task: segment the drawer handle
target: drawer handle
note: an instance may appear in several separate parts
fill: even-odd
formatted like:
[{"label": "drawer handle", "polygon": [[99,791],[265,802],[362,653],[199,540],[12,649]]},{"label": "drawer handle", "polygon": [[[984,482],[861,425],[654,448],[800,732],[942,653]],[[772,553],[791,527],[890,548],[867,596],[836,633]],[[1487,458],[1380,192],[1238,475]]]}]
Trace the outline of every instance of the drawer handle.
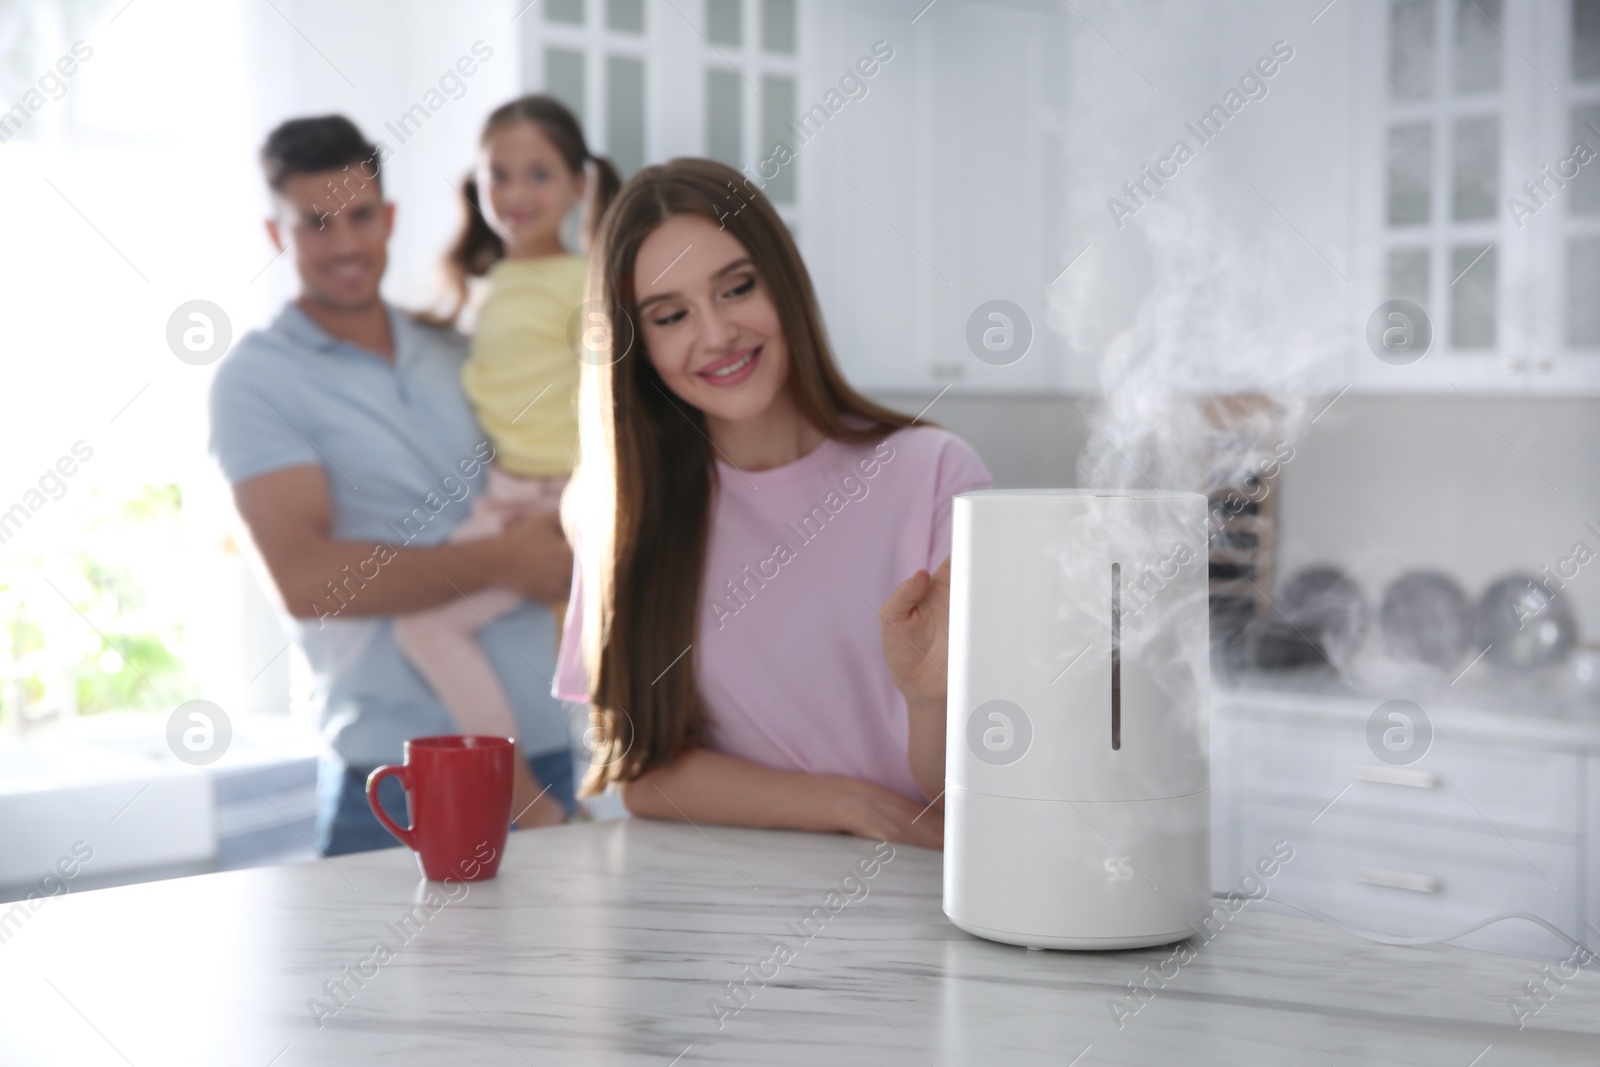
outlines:
[{"label": "drawer handle", "polygon": [[1359,764],[1353,768],[1352,775],[1355,780],[1423,789],[1431,789],[1438,785],[1440,779],[1436,773],[1429,771],[1383,765]]},{"label": "drawer handle", "polygon": [[1426,875],[1368,867],[1358,867],[1355,876],[1356,881],[1366,884],[1421,893],[1433,893],[1438,891],[1440,884],[1437,878]]}]

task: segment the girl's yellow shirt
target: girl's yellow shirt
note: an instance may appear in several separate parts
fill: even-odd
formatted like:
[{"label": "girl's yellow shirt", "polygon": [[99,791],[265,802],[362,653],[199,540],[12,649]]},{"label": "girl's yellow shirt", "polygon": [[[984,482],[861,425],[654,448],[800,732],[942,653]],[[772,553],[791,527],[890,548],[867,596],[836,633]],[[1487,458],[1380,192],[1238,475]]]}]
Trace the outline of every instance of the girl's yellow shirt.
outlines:
[{"label": "girl's yellow shirt", "polygon": [[462,370],[462,385],[497,453],[497,461],[509,473],[525,477],[569,475],[574,465],[578,432],[576,401],[580,364],[567,342],[568,322],[583,300],[588,261],[581,257],[563,254],[524,261],[501,260],[487,273],[487,295],[479,309],[469,357]]}]

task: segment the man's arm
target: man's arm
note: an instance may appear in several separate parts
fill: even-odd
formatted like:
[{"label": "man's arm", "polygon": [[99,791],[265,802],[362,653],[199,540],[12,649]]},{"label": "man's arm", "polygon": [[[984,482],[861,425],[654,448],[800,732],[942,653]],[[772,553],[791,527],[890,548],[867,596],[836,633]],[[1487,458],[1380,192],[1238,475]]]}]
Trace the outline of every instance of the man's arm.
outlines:
[{"label": "man's arm", "polygon": [[320,466],[304,464],[249,479],[233,487],[236,505],[292,617],[312,618],[335,613],[350,616],[384,616],[420,611],[493,584],[507,586],[536,602],[550,603],[565,598],[572,571],[572,558],[555,515],[526,519],[498,536],[429,548],[399,548],[363,541],[337,540],[332,537],[332,501],[325,473]]},{"label": "man's arm", "polygon": [[783,771],[703,748],[691,748],[667,764],[654,769],[622,787],[622,801],[631,814],[661,819],[743,826],[847,833],[870,839],[890,841],[940,849],[943,842],[943,814],[939,809],[923,806],[875,783],[846,777]]}]

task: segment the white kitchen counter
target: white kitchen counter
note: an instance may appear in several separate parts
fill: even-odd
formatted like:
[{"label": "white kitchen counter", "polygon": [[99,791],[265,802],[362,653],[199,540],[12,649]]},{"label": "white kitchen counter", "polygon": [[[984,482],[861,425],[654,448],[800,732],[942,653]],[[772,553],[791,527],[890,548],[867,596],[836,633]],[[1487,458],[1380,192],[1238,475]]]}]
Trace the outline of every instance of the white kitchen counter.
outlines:
[{"label": "white kitchen counter", "polygon": [[[830,896],[878,845],[853,838],[621,820],[513,834],[499,879],[450,889],[460,898],[399,926],[428,890],[409,852],[396,850],[82,893],[49,900],[0,946],[0,1064],[291,1066],[302,1064],[849,1064],[1429,1064],[1449,1067],[1594,1063],[1600,1054],[1600,976],[1593,968],[1568,981],[1520,1032],[1508,1004],[1541,965],[1455,947],[1396,948],[1373,945],[1317,923],[1244,908],[1117,1027],[1109,1000],[1137,1006],[1124,985],[1159,969],[1171,948],[1107,954],[1036,952],[981,941],[955,929],[940,912],[941,855],[899,846],[847,904]],[[720,1029],[710,1002],[739,1006],[726,986],[762,969],[768,978]],[[326,989],[349,969],[369,975],[336,1000]],[[815,908],[827,919],[809,941],[800,923]],[[366,965],[380,939],[395,948],[392,960]],[[318,1028],[311,997],[333,1012]],[[779,939],[793,955],[769,966]]]}]

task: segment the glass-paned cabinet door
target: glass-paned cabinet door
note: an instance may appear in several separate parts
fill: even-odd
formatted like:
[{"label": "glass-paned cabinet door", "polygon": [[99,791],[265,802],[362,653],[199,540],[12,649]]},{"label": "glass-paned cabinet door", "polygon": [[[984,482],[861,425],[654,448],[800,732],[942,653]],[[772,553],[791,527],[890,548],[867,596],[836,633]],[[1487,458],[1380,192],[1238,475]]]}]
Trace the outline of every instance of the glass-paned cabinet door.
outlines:
[{"label": "glass-paned cabinet door", "polygon": [[581,119],[592,148],[609,157],[624,179],[648,163],[683,155],[704,155],[727,163],[767,192],[792,227],[797,223],[800,185],[795,162],[778,163],[773,146],[791,137],[787,126],[795,120],[802,58],[798,0],[541,0],[519,18],[524,48],[523,88],[531,92],[549,92],[568,104]]},{"label": "glass-paned cabinet door", "polygon": [[706,89],[705,155],[737,169],[743,165],[745,155],[743,109],[744,96],[740,82],[741,76],[736,70],[712,68],[705,70]]},{"label": "glass-paned cabinet door", "polygon": [[[1355,104],[1359,146],[1355,230],[1357,234],[1356,381],[1370,389],[1521,389],[1526,383],[1528,354],[1536,344],[1534,290],[1557,283],[1556,273],[1518,234],[1505,200],[1528,165],[1535,137],[1527,117],[1542,98],[1539,74],[1510,42],[1527,38],[1536,20],[1533,0],[1384,0],[1356,8],[1359,73]],[[1432,341],[1425,355],[1411,364],[1367,352],[1365,319],[1384,302],[1409,299],[1424,310]]]},{"label": "glass-paned cabinet door", "polygon": [[605,150],[613,164],[622,176],[630,176],[644,165],[646,137],[645,122],[645,60],[631,56],[612,54],[606,56],[605,102]]},{"label": "glass-paned cabinet door", "polygon": [[1600,0],[1555,0],[1537,5],[1535,32],[1537,45],[1528,56],[1554,85],[1543,84],[1534,124],[1537,141],[1533,162],[1509,194],[1507,209],[1517,215],[1520,235],[1549,266],[1549,276],[1534,294],[1539,335],[1525,362],[1531,386],[1542,390],[1592,392],[1600,389]]},{"label": "glass-paned cabinet door", "polygon": [[694,53],[703,70],[705,93],[703,153],[742,171],[750,185],[765,192],[791,226],[795,225],[799,185],[794,147],[797,139],[790,127],[797,117],[799,41],[797,4],[792,0],[702,0],[701,19],[703,46]]},{"label": "glass-paned cabinet door", "polygon": [[647,162],[654,139],[647,85],[653,56],[661,50],[651,48],[652,23],[658,20],[651,0],[540,0],[518,16],[523,48],[522,86],[525,91],[549,93],[567,105],[580,120],[592,151],[609,159],[625,180]]}]

